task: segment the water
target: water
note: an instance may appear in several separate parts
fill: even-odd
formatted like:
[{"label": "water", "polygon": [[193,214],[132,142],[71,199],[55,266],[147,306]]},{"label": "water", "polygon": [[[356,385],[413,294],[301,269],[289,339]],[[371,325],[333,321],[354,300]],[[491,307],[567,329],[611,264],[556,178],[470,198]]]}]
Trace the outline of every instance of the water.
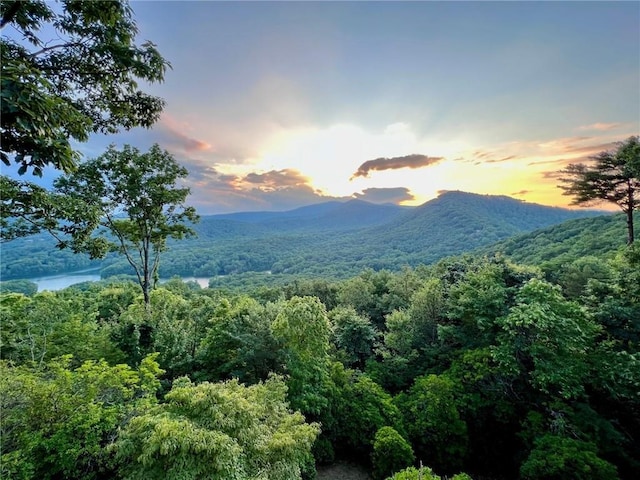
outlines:
[{"label": "water", "polygon": [[[68,287],[72,285],[84,282],[94,282],[102,279],[98,273],[91,273],[86,271],[84,272],[76,272],[68,274],[64,274],[27,279],[37,284],[39,292],[47,290],[52,291],[60,290]],[[209,277],[182,277],[183,282],[191,281],[195,281],[203,288],[207,288],[209,283]],[[167,281],[168,279],[160,279],[160,283]]]}]

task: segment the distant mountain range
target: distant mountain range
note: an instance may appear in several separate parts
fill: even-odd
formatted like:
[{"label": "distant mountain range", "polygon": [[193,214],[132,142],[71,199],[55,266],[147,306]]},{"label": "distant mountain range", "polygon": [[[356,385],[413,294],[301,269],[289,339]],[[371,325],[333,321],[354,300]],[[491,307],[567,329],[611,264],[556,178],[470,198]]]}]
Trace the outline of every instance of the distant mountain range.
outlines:
[{"label": "distant mountain range", "polygon": [[[326,202],[283,212],[244,212],[231,214],[204,216],[195,227],[199,237],[170,245],[161,263],[161,275],[212,276],[257,271],[316,276],[343,277],[355,274],[365,268],[397,270],[404,265],[429,264],[443,257],[471,251],[528,232],[580,218],[602,216],[603,212],[583,210],[572,210],[529,203],[504,196],[479,195],[451,190],[418,207],[373,204],[360,200]],[[20,239],[3,248],[2,274],[6,278],[60,273],[65,261],[54,261],[54,257],[62,255],[71,261],[69,270],[78,266],[68,253],[42,247],[55,243],[39,235],[35,240]],[[103,275],[128,272],[128,266],[121,258],[115,256],[105,259],[101,264]],[[51,264],[56,270],[46,269]],[[35,275],[23,274],[36,271]]]}]

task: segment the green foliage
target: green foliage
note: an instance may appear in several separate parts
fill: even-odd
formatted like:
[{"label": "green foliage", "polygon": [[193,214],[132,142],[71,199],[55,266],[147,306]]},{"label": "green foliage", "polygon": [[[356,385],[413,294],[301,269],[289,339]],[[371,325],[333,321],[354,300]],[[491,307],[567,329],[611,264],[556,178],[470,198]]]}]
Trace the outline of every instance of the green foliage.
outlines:
[{"label": "green foliage", "polygon": [[31,296],[37,293],[38,288],[36,283],[26,280],[10,280],[0,282],[0,294],[13,292],[16,293],[21,293],[28,296]]},{"label": "green foliage", "polygon": [[561,267],[558,280],[559,285],[563,288],[563,292],[568,298],[577,299],[602,285],[610,284],[613,277],[613,270],[608,263],[596,257],[590,256],[585,256]]},{"label": "green foliage", "polygon": [[162,372],[153,358],[147,358],[137,372],[125,365],[110,366],[104,361],[88,361],[75,369],[70,369],[71,357],[65,356],[48,363],[40,370],[24,367],[13,367],[4,362],[0,362],[0,395],[3,415],[1,472],[3,478],[86,479],[97,478],[101,473],[110,471],[110,455],[106,447],[117,433],[118,428],[132,415],[155,402],[154,394],[159,385],[157,377]]},{"label": "green foliage", "polygon": [[377,361],[370,361],[367,365],[366,370],[373,378],[387,389],[395,392],[407,387],[415,376],[415,365],[419,357],[419,353],[416,349],[414,343],[412,319],[406,310],[397,310],[386,316],[385,329],[383,336],[383,343],[376,348]]},{"label": "green foliage", "polygon": [[374,474],[374,479],[383,480],[394,473],[411,465],[415,458],[410,444],[395,430],[391,427],[386,426],[379,429],[376,433],[373,445],[372,461]]},{"label": "green foliage", "polygon": [[331,330],[325,307],[316,297],[293,297],[284,304],[271,326],[274,337],[280,342],[285,351],[285,358],[286,370],[288,374],[289,400],[293,408],[298,409],[305,413],[318,414],[328,404],[322,392],[328,378],[329,356],[329,342]]},{"label": "green foliage", "polygon": [[601,329],[588,318],[584,310],[577,304],[563,298],[559,288],[541,280],[533,279],[523,286],[516,297],[518,304],[512,308],[508,315],[500,319],[501,333],[498,338],[498,342],[493,351],[496,359],[506,374],[514,376],[524,375],[531,385],[542,392],[567,398],[576,398],[584,394],[584,382],[588,373],[589,355],[593,348],[595,340]]},{"label": "green foliage", "polygon": [[404,417],[404,423],[408,436],[412,443],[417,457],[438,469],[450,471],[461,465],[466,454],[467,448],[467,427],[461,418],[457,408],[454,393],[455,386],[451,380],[443,376],[429,375],[417,377],[413,385],[407,393],[402,393],[395,398],[395,402]]},{"label": "green foliage", "polygon": [[16,364],[30,363],[38,364],[62,355],[72,354],[77,363],[87,360],[97,360],[104,358],[111,362],[122,361],[122,355],[110,340],[111,331],[108,325],[96,323],[92,309],[81,308],[76,299],[66,299],[56,293],[42,292],[28,298],[20,294],[0,294],[0,318],[2,325],[0,332],[0,357]]},{"label": "green foliage", "polygon": [[[414,467],[409,467],[396,473],[386,480],[441,480],[441,477],[435,474],[431,468],[421,466],[419,469]],[[450,477],[450,480],[473,480],[470,476],[464,473],[460,473]]]},{"label": "green foliage", "polygon": [[369,319],[359,315],[353,307],[340,307],[329,312],[329,316],[334,326],[333,330],[335,343],[340,353],[340,357],[345,366],[363,369],[366,361],[373,355],[374,344],[378,336],[378,333],[371,323]]},{"label": "green foliage", "polygon": [[580,480],[611,479],[618,479],[616,468],[608,462],[598,457],[596,448],[593,444],[554,435],[545,435],[537,440],[535,447],[522,465],[520,472],[522,480],[562,480],[569,478]]},{"label": "green foliage", "polygon": [[120,473],[124,479],[240,479],[252,478],[266,480],[273,479],[292,480],[301,478],[301,468],[308,462],[311,446],[319,431],[318,424],[305,424],[303,415],[290,411],[286,402],[286,386],[281,379],[274,377],[262,383],[246,387],[234,380],[222,383],[203,383],[195,386],[186,378],[178,379],[166,397],[166,403],[157,406],[149,412],[134,418],[127,424],[115,445],[117,460],[121,466]]},{"label": "green foliage", "polygon": [[194,233],[184,222],[196,222],[198,218],[193,207],[186,207],[184,203],[189,193],[189,188],[177,188],[177,183],[188,174],[187,170],[178,164],[171,154],[162,150],[156,143],[146,154],[133,147],[127,145],[120,152],[112,145],[103,155],[82,164],[72,173],[57,179],[54,184],[57,192],[83,206],[88,206],[95,214],[87,216],[86,212],[62,218],[71,222],[72,226],[61,226],[64,232],[71,234],[71,242],[61,242],[60,247],[70,246],[73,250],[87,252],[93,258],[104,256],[107,251],[117,251],[123,255],[134,270],[144,296],[145,305],[150,304],[149,294],[157,280],[160,255],[166,248],[167,238],[181,239]]},{"label": "green foliage", "polygon": [[512,260],[521,264],[536,265],[542,269],[549,280],[555,281],[562,266],[583,257],[594,256],[603,259],[612,259],[621,248],[620,238],[624,237],[625,231],[622,213],[614,215],[609,214],[595,217],[568,221],[564,223],[542,229],[526,234],[513,237],[477,251],[481,253],[492,253],[499,252]]},{"label": "green foliage", "polygon": [[242,296],[235,299],[223,299],[215,308],[206,327],[206,333],[197,350],[197,370],[193,375],[199,379],[213,381],[237,378],[242,382],[252,384],[262,380],[266,380],[270,373],[282,373],[283,352],[271,330],[271,325],[280,310],[281,304],[272,304],[262,305],[252,298]]},{"label": "green foliage", "polygon": [[58,9],[43,1],[24,2],[5,0],[0,3],[3,25],[10,24],[18,33],[19,42],[3,34],[0,45],[2,72],[1,77],[2,161],[9,166],[11,155],[20,166],[20,175],[32,168],[35,175],[41,176],[43,167],[49,164],[66,172],[72,170],[80,155],[72,146],[72,142],[85,142],[93,132],[111,133],[138,126],[149,127],[158,119],[164,103],[161,99],[144,93],[138,88],[139,82],[162,82],[168,65],[151,42],[136,44],[137,28],[127,1],[113,1],[102,4],[90,2],[66,2]]},{"label": "green foliage", "polygon": [[[379,445],[376,454],[376,431],[394,432],[381,440],[393,454],[409,451],[444,476],[463,469],[481,478],[524,478],[525,471],[534,478],[553,478],[557,469],[565,478],[576,478],[589,468],[606,479],[614,465],[620,478],[634,480],[640,464],[640,406],[637,393],[640,389],[639,260],[635,245],[614,256],[565,262],[549,279],[563,282],[544,281],[538,268],[515,265],[501,256],[450,258],[430,267],[391,272],[369,270],[344,282],[311,280],[281,286],[281,276],[262,274],[274,283],[260,288],[248,278],[244,290],[200,289],[174,280],[151,292],[151,311],[147,311],[134,283],[106,281],[29,297],[14,292],[0,296],[2,354],[10,363],[0,399],[9,409],[14,434],[28,423],[23,412],[25,385],[52,383],[51,357],[70,352],[77,356],[63,369],[72,373],[87,359],[108,368],[124,357],[138,377],[147,379],[130,400],[115,403],[126,413],[92,451],[77,462],[89,478],[197,477],[221,470],[218,479],[239,476],[257,461],[263,466],[278,455],[252,443],[257,433],[271,429],[262,397],[245,391],[268,384],[271,371],[279,374],[277,402],[304,410],[308,420],[322,425],[322,435],[315,426],[302,453],[264,474],[273,478],[313,478],[313,464],[343,457],[367,465],[372,458],[379,467],[395,458]],[[35,463],[29,453],[50,446],[46,435],[10,436],[12,442],[3,451],[3,465],[9,478],[34,478],[37,462],[61,463],[50,455]],[[148,410],[158,386],[162,367],[163,403]],[[315,292],[334,306],[329,313],[319,296],[296,297],[295,293]],[[56,417],[54,405],[43,402],[41,417]],[[40,396],[48,398],[65,389],[56,384]],[[29,451],[15,446],[17,439],[34,442]],[[379,330],[370,320],[369,314],[385,319]],[[74,399],[74,414],[85,411],[80,399]],[[418,479],[418,469],[395,473]],[[156,351],[156,364],[143,357]],[[44,420],[32,429],[44,431]],[[423,467],[422,478],[430,478]]]},{"label": "green foliage", "polygon": [[381,428],[385,426],[393,427],[396,431],[403,431],[401,413],[393,401],[391,395],[366,375],[347,370],[340,365],[333,367],[331,380],[336,392],[331,398],[330,408],[331,418],[323,418],[324,433],[330,438],[338,451],[347,451],[364,458],[370,455],[376,432]]}]

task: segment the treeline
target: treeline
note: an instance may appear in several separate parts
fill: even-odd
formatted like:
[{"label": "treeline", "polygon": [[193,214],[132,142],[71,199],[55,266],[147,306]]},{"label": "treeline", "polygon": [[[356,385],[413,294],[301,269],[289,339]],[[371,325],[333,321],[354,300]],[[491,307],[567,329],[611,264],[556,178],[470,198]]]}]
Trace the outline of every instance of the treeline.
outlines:
[{"label": "treeline", "polygon": [[150,309],[146,309],[134,283],[107,281],[59,291],[34,294],[4,293],[0,298],[2,319],[0,394],[3,405],[1,478],[217,478],[312,479],[317,465],[345,457],[362,462],[375,479],[425,479],[465,472],[457,478],[528,479],[632,479],[640,469],[640,250],[631,247],[610,259],[594,257],[570,261],[554,272],[512,263],[501,257],[456,257],[397,272],[366,270],[346,280],[300,279],[286,284],[268,283],[201,290],[197,284],[171,280],[152,292]]}]

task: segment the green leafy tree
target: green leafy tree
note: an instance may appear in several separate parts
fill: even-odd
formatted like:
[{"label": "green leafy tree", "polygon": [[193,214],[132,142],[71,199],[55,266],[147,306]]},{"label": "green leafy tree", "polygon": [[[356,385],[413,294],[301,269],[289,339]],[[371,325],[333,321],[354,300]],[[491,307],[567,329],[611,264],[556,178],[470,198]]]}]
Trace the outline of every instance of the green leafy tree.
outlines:
[{"label": "green leafy tree", "polygon": [[143,92],[139,87],[140,82],[161,82],[169,65],[151,42],[136,43],[137,27],[128,1],[90,2],[66,0],[60,9],[42,0],[31,1],[3,0],[0,4],[1,28],[7,30],[0,40],[1,70],[1,160],[8,166],[12,158],[20,167],[20,175],[32,168],[35,175],[41,176],[43,167],[49,164],[66,172],[73,169],[80,156],[71,142],[85,142],[91,133],[111,133],[139,126],[150,127],[158,119],[164,105],[163,100]]},{"label": "green leafy tree", "polygon": [[616,468],[608,462],[598,457],[595,445],[570,438],[561,437],[556,435],[545,435],[537,440],[534,448],[521,467],[520,472],[522,480],[563,480],[569,478],[579,480],[606,479],[614,480],[618,478]]},{"label": "green leafy tree", "polygon": [[393,392],[401,390],[410,385],[412,380],[415,376],[415,365],[420,356],[414,341],[414,324],[407,310],[396,310],[387,315],[385,321],[385,330],[382,343],[376,350],[378,361],[370,361],[367,365],[366,371],[371,375],[374,380],[382,385],[388,390]]},{"label": "green leafy tree", "polygon": [[370,320],[357,313],[353,307],[338,307],[330,312],[329,315],[334,325],[334,340],[342,356],[343,363],[347,366],[363,369],[366,361],[373,355],[374,344],[378,336],[378,334]]},{"label": "green leafy tree", "polygon": [[[54,184],[57,193],[76,202],[78,210],[66,219],[71,223],[60,226],[63,232],[71,234],[71,240],[60,242],[59,247],[70,247],[75,251],[88,252],[93,258],[102,256],[108,251],[117,251],[122,254],[133,269],[143,294],[145,306],[150,305],[150,293],[157,280],[161,253],[165,250],[168,238],[181,239],[194,233],[185,223],[198,221],[195,208],[183,205],[189,193],[189,188],[180,188],[176,185],[187,176],[187,170],[178,164],[171,154],[162,150],[156,143],[146,154],[133,147],[125,146],[121,152],[112,145],[103,155],[82,164],[73,172],[56,180]],[[80,211],[82,206],[89,206],[89,213]]]},{"label": "green leafy tree", "polygon": [[64,356],[47,363],[41,370],[35,370],[24,366],[14,367],[0,361],[0,397],[3,420],[0,426],[1,442],[0,478],[80,479],[87,480],[114,476],[110,468],[111,454],[106,448],[117,434],[119,428],[129,417],[155,403],[155,393],[160,384],[156,377],[162,372],[152,357],[147,357],[136,371],[125,365],[110,366],[104,361],[88,361],[75,369],[70,368],[71,356]]},{"label": "green leafy tree", "polygon": [[512,308],[507,316],[500,319],[501,332],[498,337],[493,353],[503,373],[514,378],[522,378],[536,389],[544,393],[565,398],[577,398],[584,394],[585,381],[589,371],[589,356],[593,351],[596,337],[602,329],[586,315],[586,311],[575,302],[567,301],[560,292],[560,288],[542,280],[533,279],[522,287],[516,297],[518,304]]},{"label": "green leafy tree", "polygon": [[[441,477],[435,474],[432,469],[428,467],[420,466],[420,468],[409,467],[396,473],[386,480],[441,480]],[[450,480],[473,480],[470,476],[464,473],[460,473],[450,477]]]},{"label": "green leafy tree", "polygon": [[96,322],[92,308],[83,308],[77,297],[65,298],[59,294],[51,292],[42,292],[28,298],[20,294],[8,294],[0,295],[0,358],[19,364],[28,363],[38,365],[61,355],[72,354],[76,365],[86,360],[98,360],[103,358],[111,362],[122,360],[122,354],[111,341],[109,326]]},{"label": "green leafy tree", "polygon": [[443,376],[429,375],[417,377],[413,385],[408,392],[399,394],[394,400],[404,418],[404,424],[414,449],[416,456],[435,468],[450,472],[461,465],[467,452],[467,428],[459,413],[456,403],[454,393],[455,386],[451,380]]},{"label": "green leafy tree", "polygon": [[307,424],[301,414],[290,410],[286,401],[286,386],[280,378],[273,377],[265,382],[247,387],[233,380],[222,383],[204,383],[194,386],[186,377],[177,380],[163,403],[147,413],[133,418],[123,430],[115,445],[120,474],[124,479],[209,480],[226,479],[230,480],[259,479],[300,480],[303,468],[309,463],[311,447],[319,431],[318,424]]},{"label": "green leafy tree", "polygon": [[382,480],[386,478],[390,475],[409,466],[413,463],[415,458],[411,446],[396,430],[388,426],[379,429],[376,433],[373,445],[372,461],[375,479]]},{"label": "green leafy tree", "polygon": [[271,325],[278,313],[281,303],[262,305],[252,298],[242,296],[236,299],[222,298],[208,319],[203,338],[197,350],[197,365],[196,378],[211,381],[215,381],[236,378],[242,382],[251,384],[268,378],[269,373],[282,373],[283,351],[279,346],[271,330]]},{"label": "green leafy tree", "polygon": [[271,326],[274,337],[278,340],[285,351],[286,359],[286,371],[288,375],[289,399],[292,407],[303,412],[318,415],[328,404],[323,392],[329,376],[329,342],[331,330],[325,307],[316,297],[294,297],[285,303]]},{"label": "green leafy tree", "polygon": [[28,296],[31,296],[37,293],[38,287],[36,283],[28,280],[10,280],[0,282],[0,293],[6,293],[10,292],[21,293]]},{"label": "green leafy tree", "polygon": [[336,422],[331,433],[340,447],[346,446],[349,451],[369,456],[374,439],[377,430],[385,426],[393,427],[397,431],[402,431],[402,417],[398,407],[394,404],[391,396],[384,389],[365,374],[359,374],[346,370],[346,376],[336,384],[340,391],[338,401],[332,407]]},{"label": "green leafy tree", "polygon": [[574,196],[573,205],[591,205],[595,203],[605,201],[618,205],[626,215],[627,223],[627,243],[631,245],[634,241],[634,230],[633,213],[640,204],[640,141],[638,136],[633,136],[620,143],[615,151],[604,151],[591,158],[594,164],[572,164],[560,172],[565,176],[560,180],[564,185],[559,186],[564,190],[564,194]]}]

